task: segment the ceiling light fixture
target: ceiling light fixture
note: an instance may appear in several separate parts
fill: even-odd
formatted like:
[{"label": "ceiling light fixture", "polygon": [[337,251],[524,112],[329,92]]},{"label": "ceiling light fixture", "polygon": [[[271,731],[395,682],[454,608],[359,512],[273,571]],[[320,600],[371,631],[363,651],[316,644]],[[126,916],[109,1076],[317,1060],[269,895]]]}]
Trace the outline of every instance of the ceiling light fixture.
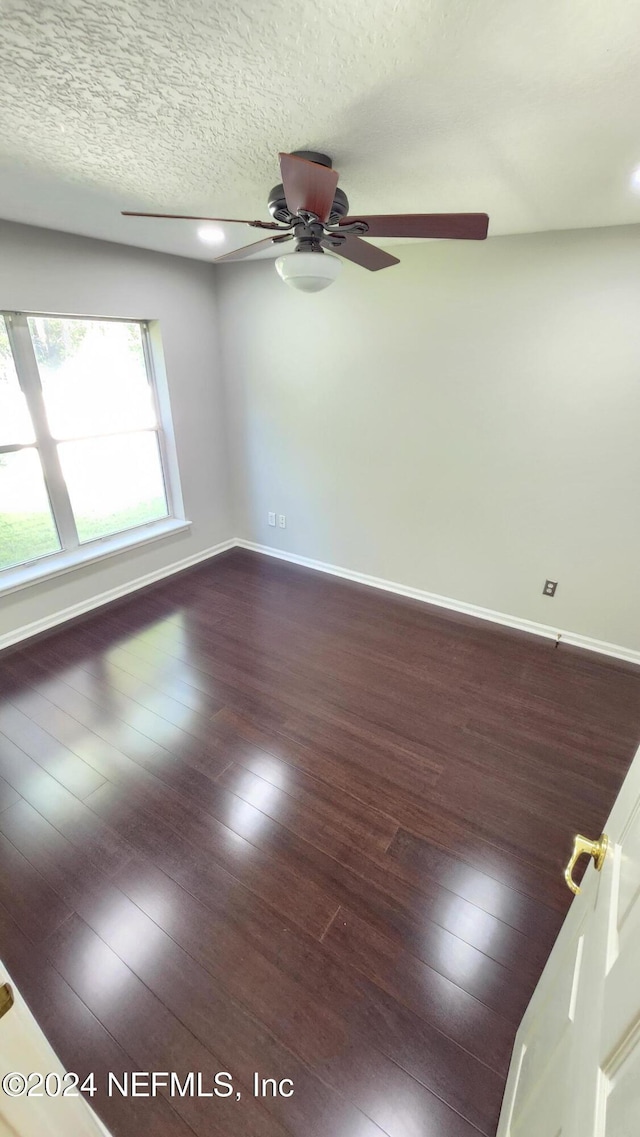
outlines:
[{"label": "ceiling light fixture", "polygon": [[224,241],[225,237],[223,230],[216,226],[206,225],[198,228],[197,233],[200,240],[207,244],[216,245],[221,243]]},{"label": "ceiling light fixture", "polygon": [[326,288],[337,278],[343,265],[337,256],[316,247],[313,251],[308,249],[281,256],[276,259],[275,266],[277,271],[282,280],[295,289],[305,292],[316,292]]}]

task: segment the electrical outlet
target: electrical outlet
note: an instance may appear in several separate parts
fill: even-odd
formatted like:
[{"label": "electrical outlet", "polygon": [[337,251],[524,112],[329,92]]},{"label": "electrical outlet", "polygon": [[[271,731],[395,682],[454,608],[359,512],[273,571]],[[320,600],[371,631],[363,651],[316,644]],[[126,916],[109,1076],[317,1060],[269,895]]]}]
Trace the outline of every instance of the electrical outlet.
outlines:
[{"label": "electrical outlet", "polygon": [[558,582],[546,579],[543,591],[543,595],[553,597],[556,591]]},{"label": "electrical outlet", "polygon": [[283,514],[279,514],[278,517],[278,524],[280,528],[286,528],[286,516]]},{"label": "electrical outlet", "polygon": [[276,516],[275,512],[269,512],[268,515],[268,522],[269,526],[275,526],[276,524]]}]

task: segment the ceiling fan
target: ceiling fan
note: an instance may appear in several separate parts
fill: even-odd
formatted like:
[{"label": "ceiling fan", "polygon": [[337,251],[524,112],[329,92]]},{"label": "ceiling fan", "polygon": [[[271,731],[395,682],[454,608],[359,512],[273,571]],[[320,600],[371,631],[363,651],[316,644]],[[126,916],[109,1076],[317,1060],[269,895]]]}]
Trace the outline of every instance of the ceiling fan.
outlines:
[{"label": "ceiling fan", "polygon": [[270,236],[215,259],[216,264],[243,259],[268,246],[295,240],[295,251],[276,260],[276,269],[283,280],[299,290],[312,292],[325,288],[335,280],[341,268],[340,256],[373,272],[400,262],[387,251],[366,243],[363,237],[402,237],[483,240],[487,236],[489,217],[484,213],[370,215],[348,215],[349,204],[346,194],[337,187],[338,176],[329,157],[317,152],[301,150],[279,155],[282,180],[269,194],[268,205],[273,221],[241,221],[237,219],[196,217],[123,211],[123,216],[226,222],[232,221],[268,231]]}]

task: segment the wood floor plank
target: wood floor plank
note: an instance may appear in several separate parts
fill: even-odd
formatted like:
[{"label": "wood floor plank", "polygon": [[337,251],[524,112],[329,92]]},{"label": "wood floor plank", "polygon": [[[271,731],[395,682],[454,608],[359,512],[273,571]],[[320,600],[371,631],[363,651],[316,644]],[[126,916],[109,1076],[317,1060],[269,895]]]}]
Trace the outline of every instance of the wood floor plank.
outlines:
[{"label": "wood floor plank", "polygon": [[[386,1000],[383,992],[372,985],[365,990],[359,978],[354,982],[353,971],[336,962],[313,938],[292,927],[266,906],[259,906],[238,888],[232,893],[221,885],[203,889],[192,877],[191,886],[210,911],[195,918],[192,906],[178,895],[163,873],[148,863],[132,862],[115,879],[119,887],[213,973],[226,975],[227,988],[246,1000],[246,992],[238,988],[233,976],[239,963],[241,972],[248,968],[254,947],[314,1001],[312,1005],[330,1008],[335,1016],[344,1020],[346,1036],[334,1049],[343,1055],[349,1039],[369,1043],[374,1038],[376,1046],[456,1111],[488,1133],[497,1113],[502,1092],[502,1080],[439,1032],[408,1013],[402,1017],[396,1004]],[[262,1001],[261,1020],[295,1051],[301,1043],[290,1035],[291,1026],[304,1038],[297,1025],[298,1011],[307,1002],[296,995],[293,1023],[278,1021],[264,1009],[264,992],[261,984]],[[308,1037],[303,1057],[322,1068],[328,1049],[323,1040],[322,1015],[318,1015],[318,1030]],[[290,1001],[282,999],[282,982],[276,982],[276,1012],[288,1016]],[[204,938],[204,950],[189,945],[195,923],[197,940]],[[228,949],[237,951],[238,961],[229,962]],[[244,946],[237,945],[236,930],[242,934]],[[204,962],[213,952],[214,964]],[[166,913],[171,913],[171,923],[167,923]]]},{"label": "wood floor plank", "polygon": [[[320,998],[279,965],[279,961],[263,953],[245,930],[244,912],[249,916],[249,907],[240,896],[236,905],[228,893],[221,905],[219,896],[208,895],[209,905],[204,904],[149,862],[133,861],[119,873],[115,883],[144,912],[211,975],[218,979],[231,997],[241,1004],[302,1061],[314,1063],[343,1049],[348,1037],[348,1031],[341,1017]],[[273,913],[262,911],[262,922],[273,926]],[[296,929],[288,927],[289,941],[296,942]]]},{"label": "wood floor plank", "polygon": [[26,715],[16,707],[4,702],[0,707],[0,732],[28,754],[37,763],[62,785],[77,797],[82,798],[103,784],[104,778],[91,766],[65,747],[51,747],[51,738],[44,732]]},{"label": "wood floor plank", "polygon": [[[268,816],[256,816],[256,811],[236,817],[237,806],[227,802],[223,816],[234,832],[242,832],[259,849],[268,853],[278,883],[285,886],[285,898],[266,891],[262,858],[256,864],[254,855],[250,876],[243,877],[252,888],[281,911],[292,913],[286,898],[299,893],[294,886],[304,879],[306,899],[319,898],[313,915],[318,914],[316,932],[324,928],[337,904],[348,904],[379,926],[390,926],[403,943],[417,953],[421,959],[491,1006],[502,1005],[504,1012],[519,1020],[531,994],[530,980],[520,969],[513,974],[509,985],[504,982],[502,964],[487,958],[477,949],[429,919],[422,904],[414,916],[406,913],[368,882],[350,872],[339,861],[269,824]],[[165,797],[143,799],[138,791],[128,790],[127,796],[106,785],[88,800],[113,825],[117,825],[130,842],[137,843],[146,854],[166,862],[167,849],[178,844],[170,832],[173,827],[191,840],[193,857],[198,848],[220,861],[234,874],[246,871],[246,854],[242,853],[240,869],[237,859],[228,857],[228,839],[211,840],[219,829],[200,807],[176,800],[167,814]],[[129,818],[130,828],[126,828],[126,817],[133,792],[138,808]],[[164,809],[164,823],[158,824],[157,809]],[[295,862],[297,876],[292,880],[289,866]],[[206,808],[218,809],[218,802],[204,802]],[[141,826],[140,808],[149,819]],[[181,857],[188,862],[190,856],[183,846]],[[292,916],[299,922],[300,916],[296,910]],[[172,873],[178,872],[173,857]],[[308,921],[304,926],[314,928]]]},{"label": "wood floor plank", "polygon": [[16,801],[23,799],[32,806],[71,842],[78,850],[79,855],[87,858],[108,874],[114,872],[134,854],[133,848],[106,825],[85,805],[34,762],[22,751],[7,739],[0,735],[0,769],[11,785],[17,787]]},{"label": "wood floor plank", "polygon": [[[47,958],[118,1044],[135,1059],[141,1071],[170,1070],[183,1082],[191,1071],[201,1072],[209,1086],[215,1071],[228,1068],[217,1055],[209,1050],[194,1034],[107,944],[75,914],[68,924],[52,935],[46,943]],[[172,1099],[173,1107],[195,1132],[203,1137],[243,1137],[248,1130],[262,1137],[285,1133],[252,1096],[239,1077],[234,1085],[242,1094],[241,1102],[219,1098],[211,1099],[189,1095]]]},{"label": "wood floor plank", "polygon": [[[123,685],[125,676],[134,681],[134,688],[128,687],[124,691],[145,705],[153,701],[153,709],[174,721],[174,716],[180,716],[177,726],[194,721],[184,715],[184,707],[198,716],[198,724],[203,716],[207,723],[212,715],[222,709],[224,700],[199,690],[182,677],[185,673],[181,663],[177,666],[170,656],[146,660],[127,649],[126,645],[108,646],[104,651],[105,639],[92,630],[91,640],[79,656],[78,664],[94,674],[99,665],[96,660],[96,646],[103,648],[99,655],[108,665],[109,680],[115,685]],[[206,741],[209,737],[207,727],[203,726]]]},{"label": "wood floor plank", "polygon": [[[411,938],[413,924],[416,935],[420,934],[426,912],[429,919],[497,962],[525,974],[537,976],[542,962],[547,958],[550,944],[555,938],[560,922],[558,915],[521,894],[517,896],[516,917],[509,917],[520,922],[519,928],[488,911],[491,904],[481,892],[466,890],[475,897],[473,902],[460,894],[464,886],[452,889],[438,882],[437,876],[415,870],[387,851],[382,855],[373,855],[350,846],[342,855],[343,865],[379,891],[388,896],[398,910],[407,913],[403,924]],[[524,931],[526,910],[529,929],[535,928],[536,936]],[[513,907],[503,903],[502,914],[509,914]],[[396,926],[396,919],[387,922],[388,929]],[[456,886],[456,879],[451,874],[448,883]],[[506,886],[500,884],[500,890],[505,892]],[[538,917],[543,927],[535,922]]]},{"label": "wood floor plank", "polygon": [[556,912],[532,901],[526,895],[452,855],[438,846],[400,828],[387,851],[387,856],[411,871],[411,878],[417,881],[425,876],[435,879],[445,887],[510,926],[532,937],[535,929],[538,935],[544,937],[545,946],[550,938],[555,938],[562,922]]},{"label": "wood floor plank", "polygon": [[88,804],[129,842],[163,866],[170,865],[173,874],[184,870],[179,865],[194,866],[209,861],[292,921],[319,936],[338,905],[331,894],[303,876],[293,860],[288,864],[261,850],[259,828],[273,824],[267,816],[248,807],[246,816],[239,798],[237,807],[232,801],[224,816],[229,825],[187,799],[159,792],[151,785],[130,787],[125,791],[106,785],[88,800]]},{"label": "wood floor plank", "polygon": [[[26,858],[0,832],[0,902],[15,921],[23,933],[36,943],[40,942],[69,918],[72,912],[58,893]],[[19,808],[23,803],[18,803],[2,813],[0,817],[6,816],[11,809]]]},{"label": "wood floor plank", "polygon": [[0,777],[0,812],[4,809],[18,801],[20,797],[20,795],[11,784],[4,779]]},{"label": "wood floor plank", "polygon": [[[287,1101],[257,1101],[251,1097],[252,1073],[269,1060],[298,1082],[316,1083],[308,1069],[259,1025],[254,1017],[231,1000],[225,989],[191,956],[113,884],[78,862],[65,840],[25,805],[13,807],[13,813],[3,817],[3,831],[76,909],[66,932],[53,932],[46,941],[47,955],[73,988],[126,1050],[150,1064],[140,1067],[151,1070],[167,1068],[158,1063],[157,1048],[166,1044],[172,1056],[171,1068],[183,1077],[190,1070],[210,1070],[212,1054],[222,1063],[215,1069],[229,1069],[229,1054],[233,1047],[239,1086],[249,1114],[238,1112],[233,1102],[215,1100],[216,1112],[225,1118],[213,1131],[228,1134],[278,1132],[262,1112],[266,1110],[284,1118]],[[378,1132],[352,1106],[343,1105],[331,1095],[331,1108],[353,1118],[372,1137]],[[199,1104],[190,1098],[189,1111],[180,1110],[197,1132],[207,1132]],[[323,1015],[317,1012],[307,1023],[306,1029],[312,1039],[319,1039]],[[250,1034],[252,1063],[245,1058]],[[301,1009],[297,1025],[300,1032],[304,1016]],[[289,1003],[280,1014],[292,1011]],[[111,998],[115,987],[119,998]]]},{"label": "wood floor plank", "polygon": [[[458,875],[450,872],[446,878],[448,894],[452,891],[461,898],[473,896],[473,905],[478,904],[491,915],[496,908],[491,893],[505,894],[498,918],[503,921],[506,913],[513,912],[505,921],[526,931],[549,928],[555,939],[559,925],[558,917],[546,911],[549,904],[564,914],[567,905],[566,886],[555,888],[556,880],[538,866],[535,870],[476,837],[458,819],[444,818],[444,811],[440,807],[424,827],[430,838],[428,845],[440,844],[453,854],[442,861],[446,865],[461,861]],[[315,782],[333,778],[333,763],[327,763],[325,755],[292,745],[282,736],[259,730],[238,715],[224,713],[215,717],[216,731],[222,722],[228,757],[276,782],[305,775],[308,768],[315,771]],[[439,892],[432,887],[439,874],[416,867],[396,856],[375,859],[365,856],[358,845],[342,847],[341,854],[343,864],[396,895],[401,891],[401,881],[434,900]],[[367,800],[372,786],[361,787],[356,778],[350,778],[351,788]],[[542,897],[545,902],[541,911],[538,903],[527,904],[527,898]],[[477,880],[484,887],[471,891],[468,881]],[[547,956],[549,947],[542,946],[542,956]],[[400,804],[399,812],[406,817],[407,811]],[[415,814],[409,811],[409,821],[415,821]],[[534,955],[536,939],[532,938],[531,943]],[[465,881],[465,865],[469,872]],[[451,898],[443,896],[444,904]],[[287,758],[276,757],[274,752]]]},{"label": "wood floor plank", "polygon": [[202,707],[186,706],[167,692],[132,676],[113,664],[109,656],[96,659],[93,654],[69,665],[64,655],[50,648],[40,651],[38,662],[51,675],[61,674],[64,682],[114,715],[145,733],[163,746],[169,738],[172,745],[190,746],[189,734],[208,745],[210,739],[209,718],[221,708],[220,700],[201,700]]},{"label": "wood floor plank", "polygon": [[114,882],[76,859],[74,848],[27,804],[21,803],[3,819],[2,832],[68,905],[107,943],[122,952],[122,937],[137,938],[151,948],[156,942],[158,953],[170,954],[175,943],[241,1002],[251,1004],[251,991],[259,989],[263,996],[253,1010],[275,1035],[294,1045],[297,1035],[305,1039],[314,1059],[341,1048],[347,1036],[340,1019],[325,1010],[323,1003],[308,996],[304,988],[289,978],[250,945],[250,941],[223,918],[233,912],[225,903],[218,908],[218,917],[151,865],[141,862],[127,864]]},{"label": "wood floor plank", "polygon": [[[126,621],[121,614],[117,635],[107,635],[103,650],[107,650],[115,644],[126,651],[127,655],[151,667],[160,674],[161,685],[170,677],[171,687],[176,680],[176,691],[182,691],[186,686],[221,706],[230,705],[239,713],[255,715],[259,721],[274,728],[283,724],[287,714],[287,706],[281,707],[275,691],[260,693],[246,688],[241,680],[233,681],[221,679],[208,668],[206,654],[195,655],[188,647],[188,635],[186,649],[178,649],[155,636],[160,621],[153,621],[145,629],[134,634],[129,634]],[[85,636],[81,642],[84,655],[87,641]],[[73,647],[77,650],[75,639]],[[183,636],[187,634],[183,628]]]},{"label": "wood floor plank", "polygon": [[[363,1114],[319,1080],[256,1024],[206,983],[198,983],[200,973],[195,962],[185,971],[179,950],[160,956],[136,947],[133,936],[120,937],[118,954],[75,916],[64,934],[54,934],[47,943],[48,957],[116,1039],[139,1059],[142,1069],[162,1069],[162,1059],[183,1076],[188,1070],[202,1071],[229,1070],[234,1076],[234,1085],[243,1095],[240,1103],[217,1099],[213,1104],[185,1098],[177,1108],[198,1133],[213,1134],[279,1137],[287,1132],[299,1137],[323,1137],[328,1132],[353,1132],[364,1137],[380,1137],[382,1131]],[[265,1077],[291,1078],[296,1091],[291,1098],[254,1099],[250,1091],[255,1070]],[[89,958],[94,966],[89,970],[85,964]],[[114,988],[121,997],[113,1000]]]},{"label": "wood floor plank", "polygon": [[134,776],[137,766],[173,786],[186,788],[188,792],[197,793],[198,788],[221,772],[227,760],[212,750],[204,751],[200,743],[174,752],[122,720],[116,715],[105,715],[98,705],[80,695],[63,682],[54,685],[48,682],[40,689],[26,687],[19,708],[50,733],[59,738],[109,780],[123,773]]},{"label": "wood floor plank", "polygon": [[492,1137],[495,1132],[504,1090],[503,1077],[407,1008],[379,987],[361,977],[358,984],[362,1000],[351,1016],[358,1015],[358,1022],[365,1038],[389,1057],[393,1062],[427,1088],[480,1131]]},{"label": "wood floor plank", "polygon": [[[310,738],[300,741],[287,732],[269,729],[231,708],[225,708],[212,718],[212,731],[216,740],[223,744],[229,759],[247,765],[247,744],[253,744],[258,750],[319,780],[339,791],[348,793],[373,809],[388,811],[397,820],[404,818],[412,800],[420,796],[420,787],[415,784],[411,796],[407,797],[395,781],[397,753],[393,747],[385,749],[366,746],[358,739],[351,738],[331,741],[328,735],[323,745]],[[423,772],[424,792],[427,797],[441,773],[441,766],[431,766]]]},{"label": "wood floor plank", "polygon": [[[181,761],[192,754],[197,758],[206,754],[206,750],[198,739],[155,712],[127,697],[110,689],[102,680],[79,668],[64,668],[59,679],[54,655],[40,652],[37,662],[37,673],[43,680],[42,691],[50,701],[102,737],[116,745],[130,748],[134,754],[156,747],[158,752],[172,755]],[[15,676],[20,673],[20,666],[14,661],[9,666]],[[23,665],[31,669],[29,662],[25,660]]]},{"label": "wood floor plank", "polygon": [[386,850],[398,827],[398,820],[382,809],[367,805],[356,795],[335,787],[335,783],[308,774],[298,766],[278,758],[250,742],[246,742],[241,735],[236,736],[231,744],[231,737],[227,735],[223,744],[227,756],[233,759],[229,766],[238,765],[282,790],[297,800],[310,800],[317,808],[320,801],[338,810],[348,826],[360,834],[368,835],[375,834],[377,843]]},{"label": "wood floor plank", "polygon": [[515,1032],[513,1026],[504,1018],[445,977],[402,949],[397,949],[389,940],[359,918],[341,907],[323,939],[323,943],[347,964],[356,967],[366,977],[403,1005],[499,1073],[505,1074]]},{"label": "wood floor plank", "polygon": [[[362,802],[384,802],[400,819],[400,827],[428,837],[429,843],[438,845],[471,866],[480,866],[485,874],[507,885],[509,892],[515,890],[542,901],[565,914],[567,905],[566,886],[538,864],[534,868],[514,855],[513,850],[501,850],[476,832],[473,820],[465,821],[439,805],[435,809],[431,802],[435,791],[431,787],[426,804],[416,804],[416,798],[405,797],[391,782],[382,782],[372,774],[366,781],[346,765],[327,755],[324,749],[302,746],[281,733],[261,729],[244,717],[226,709],[212,719],[216,739],[224,739],[226,756],[252,768],[267,758],[275,758],[286,766],[312,773],[315,778],[331,785],[342,785],[343,781]],[[419,887],[424,875],[411,877],[407,870],[395,858],[388,869]],[[351,858],[358,854],[359,850],[350,848],[344,855]],[[524,907],[524,900],[519,898],[518,905]]]},{"label": "wood floor plank", "polygon": [[478,1130],[435,1095],[374,1047],[361,1041],[321,1066],[319,1073],[340,1090],[351,1095],[362,1112],[376,1122],[389,1137],[424,1137],[424,1133],[435,1132],[440,1137],[477,1137]]},{"label": "wood floor plank", "polygon": [[116,1136],[121,1133],[134,1132],[141,1137],[193,1137],[194,1130],[176,1113],[169,1102],[161,1096],[143,1099],[118,1094],[110,1095],[107,1091],[109,1073],[114,1073],[122,1084],[124,1072],[133,1073],[139,1065],[120,1047],[69,985],[48,961],[45,948],[39,948],[23,934],[4,908],[0,905],[0,941],[2,945],[2,959],[12,978],[20,974],[20,992],[37,1016],[38,1023],[56,1052],[63,1055],[67,1069],[79,1075],[81,1086],[90,1072],[95,1074],[96,1094],[88,1099],[98,1115]]},{"label": "wood floor plank", "polygon": [[301,784],[303,775],[287,779],[282,787],[271,778],[264,778],[236,761],[223,770],[215,780],[237,796],[260,809],[281,824],[309,840],[314,833],[333,834],[338,842],[346,837],[365,849],[385,852],[398,828],[396,820],[370,810],[364,822],[356,815],[362,813],[362,809],[350,809],[350,800],[343,795],[336,795],[336,801],[328,800],[329,795],[318,791],[321,784],[309,779],[305,785]]}]

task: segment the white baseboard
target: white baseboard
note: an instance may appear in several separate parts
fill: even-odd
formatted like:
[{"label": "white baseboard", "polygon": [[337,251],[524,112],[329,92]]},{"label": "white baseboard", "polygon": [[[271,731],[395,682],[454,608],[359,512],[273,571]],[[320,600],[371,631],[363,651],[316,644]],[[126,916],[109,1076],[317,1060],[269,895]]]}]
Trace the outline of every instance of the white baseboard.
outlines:
[{"label": "white baseboard", "polygon": [[640,651],[511,615],[365,574],[242,539],[235,539],[236,546],[362,584],[374,588],[407,597],[436,606],[469,615],[483,620],[524,631],[530,634],[550,639],[598,653],[640,665]]},{"label": "white baseboard", "polygon": [[169,576],[173,575],[235,547],[242,548],[381,590],[407,597],[442,608],[462,613],[493,623],[517,629],[544,638],[555,640],[590,651],[640,665],[640,651],[511,615],[358,572],[239,538],[233,538],[226,541],[74,605],[0,636],[0,650],[22,641]]},{"label": "white baseboard", "polygon": [[54,627],[171,575],[178,573],[203,561],[214,557],[237,545],[236,539],[229,539],[205,550],[130,581],[110,590],[103,592],[48,616],[13,630],[0,636],[0,650],[20,642]]}]

